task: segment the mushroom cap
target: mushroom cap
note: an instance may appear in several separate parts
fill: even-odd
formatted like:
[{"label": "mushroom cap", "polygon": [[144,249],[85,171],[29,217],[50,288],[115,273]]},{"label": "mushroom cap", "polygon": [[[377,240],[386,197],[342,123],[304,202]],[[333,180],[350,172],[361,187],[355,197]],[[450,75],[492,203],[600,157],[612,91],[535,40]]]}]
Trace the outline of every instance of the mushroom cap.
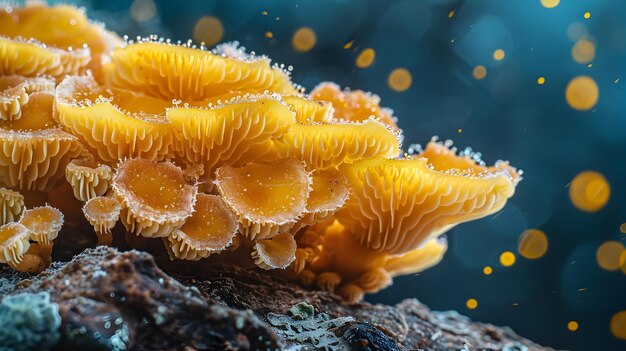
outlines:
[{"label": "mushroom cap", "polygon": [[167,112],[167,117],[174,128],[177,141],[177,152],[191,163],[202,163],[205,167],[206,174],[210,176],[215,166],[224,164],[231,165],[239,165],[264,159],[273,149],[272,138],[276,138],[284,134],[295,121],[294,113],[282,102],[277,95],[247,95],[227,101],[226,104],[207,109],[197,108],[170,108]]},{"label": "mushroom cap", "polygon": [[295,255],[297,247],[296,242],[292,235],[288,233],[280,233],[272,238],[263,240],[256,240],[252,257],[256,265],[263,269],[282,269],[286,268],[294,261],[296,257]]},{"label": "mushroom cap", "polygon": [[287,133],[283,136],[279,155],[295,157],[307,163],[312,169],[325,169],[338,166],[343,163],[350,163],[358,160],[379,157],[392,158],[398,156],[400,143],[397,134],[389,130],[387,126],[371,117],[362,122],[345,122],[339,123],[306,125],[302,124],[293,124]]},{"label": "mushroom cap", "polygon": [[389,272],[392,276],[407,275],[419,273],[439,263],[442,259],[448,247],[447,240],[440,238],[434,238],[427,241],[421,246],[400,256],[389,256],[384,265],[384,269]]},{"label": "mushroom cap", "polygon": [[27,190],[47,191],[53,188],[63,176],[65,168],[71,159],[86,155],[87,152],[75,136],[65,132],[58,128],[52,117],[52,107],[54,96],[48,92],[37,92],[30,95],[28,103],[22,107],[22,118],[12,121],[0,121],[0,137],[3,147],[0,153],[0,183],[12,188]]},{"label": "mushroom cap", "polygon": [[101,87],[92,77],[86,76],[65,78],[57,88],[55,104],[55,117],[64,128],[76,136],[92,149],[96,151],[99,158],[112,165],[121,159],[137,157],[155,161],[159,161],[170,157],[173,153],[172,149],[174,139],[171,126],[164,115],[167,107],[171,106],[171,102],[124,90]]},{"label": "mushroom cap", "polygon": [[50,244],[58,235],[64,222],[64,215],[57,209],[48,205],[25,210],[20,218],[19,223],[28,228],[30,235],[30,239],[42,244]]},{"label": "mushroom cap", "polygon": [[148,237],[164,237],[182,226],[185,220],[192,215],[197,193],[197,187],[187,183],[182,170],[171,162],[154,162],[138,158],[121,162],[111,184],[115,196],[122,206],[122,222],[128,231]]},{"label": "mushroom cap", "polygon": [[112,86],[130,89],[166,99],[181,99],[187,101],[198,101],[236,91],[259,93],[266,91],[289,94],[296,94],[297,90],[292,84],[287,73],[270,65],[270,60],[264,57],[249,59],[217,55],[205,50],[161,42],[141,41],[115,50],[111,56],[111,63],[105,66],[105,74],[107,83]]},{"label": "mushroom cap", "polygon": [[55,81],[44,77],[32,78],[12,75],[0,77],[0,120],[9,121],[16,120],[20,118],[22,114],[22,107],[28,103],[30,93],[44,91],[53,92],[55,87]]},{"label": "mushroom cap", "polygon": [[335,111],[332,104],[330,102],[322,101],[315,101],[310,99],[297,96],[283,96],[283,99],[291,109],[295,112],[296,120],[299,123],[305,124],[322,123],[329,123],[332,121]]},{"label": "mushroom cap", "polygon": [[0,225],[3,225],[8,223],[13,222],[19,217],[22,212],[24,208],[24,197],[18,192],[3,188],[0,188],[0,206],[1,210]]},{"label": "mushroom cap", "polygon": [[448,170],[442,171],[429,166],[426,157],[397,160],[377,159],[362,161],[342,166],[351,188],[351,196],[344,207],[336,215],[358,238],[361,244],[368,248],[385,252],[389,254],[402,254],[413,250],[429,238],[438,235],[460,223],[483,217],[500,210],[505,204],[507,199],[513,195],[517,181],[508,173],[514,169],[496,167],[492,168],[483,167],[483,173]]},{"label": "mushroom cap", "polygon": [[238,168],[224,166],[216,170],[216,184],[219,192],[238,218],[244,233],[253,237],[259,234],[256,229],[249,233],[245,230],[265,225],[272,228],[270,232],[261,234],[262,237],[270,237],[278,233],[280,226],[294,223],[306,208],[306,202],[310,191],[311,177],[305,169],[304,163],[293,159],[287,159],[271,164],[249,164]]},{"label": "mushroom cap", "polygon": [[380,99],[377,95],[359,90],[342,90],[339,85],[331,82],[323,82],[314,88],[310,94],[312,99],[316,101],[326,101],[331,103],[335,110],[334,118],[356,122],[368,120],[371,116],[390,127],[395,131],[401,131],[398,127],[392,110],[380,107]]},{"label": "mushroom cap", "polygon": [[65,173],[66,178],[72,187],[74,195],[80,201],[84,202],[92,198],[104,195],[108,189],[110,181],[112,177],[112,171],[110,167],[102,164],[98,164],[92,160],[88,159],[77,159],[72,161],[66,166]]},{"label": "mushroom cap", "polygon": [[11,262],[15,263],[20,263],[21,258],[30,246],[29,239],[29,230],[21,224],[14,222],[15,223],[10,223],[0,226],[0,263],[7,263]]},{"label": "mushroom cap", "polygon": [[[33,38],[42,43],[50,51],[62,51],[60,59],[56,59],[56,66],[48,68],[48,72],[31,72],[33,76],[37,74],[49,74],[57,77],[61,77],[66,74],[76,74],[88,68],[97,73],[100,69],[104,54],[112,49],[117,43],[111,39],[111,34],[105,30],[101,24],[94,24],[89,21],[83,10],[71,5],[61,4],[49,6],[42,2],[29,2],[24,6],[11,6],[11,11],[0,11],[0,35],[12,38]],[[18,64],[29,67],[16,59],[14,64]],[[35,63],[42,58],[35,55],[30,58],[36,58]],[[43,66],[36,67],[39,71]],[[70,56],[69,59],[63,56]]]},{"label": "mushroom cap", "polygon": [[169,235],[166,244],[170,246],[170,252],[176,257],[180,259],[193,259],[207,257],[210,253],[222,251],[230,245],[238,229],[238,223],[233,213],[221,197],[214,195],[203,194],[199,193],[197,196],[194,213],[186,220],[184,225],[180,229],[176,230]]},{"label": "mushroom cap", "polygon": [[119,219],[121,210],[121,205],[116,199],[102,196],[95,196],[86,201],[82,209],[85,217],[90,223],[90,224],[96,228],[96,231],[103,232],[112,228]]}]

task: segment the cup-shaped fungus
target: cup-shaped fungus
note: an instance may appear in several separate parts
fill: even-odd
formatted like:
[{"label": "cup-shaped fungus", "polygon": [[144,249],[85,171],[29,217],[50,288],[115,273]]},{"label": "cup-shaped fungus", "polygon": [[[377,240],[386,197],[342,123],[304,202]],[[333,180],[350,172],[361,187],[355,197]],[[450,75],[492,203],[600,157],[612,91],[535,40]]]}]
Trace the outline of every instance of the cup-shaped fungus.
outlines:
[{"label": "cup-shaped fungus", "polygon": [[266,270],[273,269],[282,269],[286,268],[295,260],[295,256],[297,245],[292,235],[288,233],[280,233],[272,238],[263,240],[256,240],[252,257],[256,265],[261,268]]},{"label": "cup-shaped fungus", "polygon": [[27,228],[21,224],[13,222],[15,223],[10,223],[0,226],[0,263],[6,263],[14,267],[21,262],[24,254],[26,253],[30,246],[29,237],[29,232]]},{"label": "cup-shaped fungus", "polygon": [[197,196],[194,213],[186,220],[184,225],[179,229],[172,232],[168,237],[163,239],[172,259],[176,258],[188,260],[197,260],[208,257],[212,253],[220,252],[228,247],[232,242],[238,227],[238,223],[233,213],[221,197],[215,195],[199,194]]},{"label": "cup-shaped fungus", "polygon": [[128,91],[102,87],[92,77],[86,76],[66,77],[57,87],[55,105],[56,110],[55,117],[64,128],[74,135],[79,136],[81,140],[92,149],[96,151],[99,158],[113,165],[119,160],[127,158],[140,157],[148,160],[159,161],[169,157],[172,153],[173,136],[171,126],[164,115],[167,107],[171,106],[171,102]]},{"label": "cup-shaped fungus", "polygon": [[294,124],[283,137],[279,148],[281,155],[294,157],[306,162],[308,166],[314,169],[325,169],[338,166],[343,163],[350,163],[358,160],[378,157],[393,158],[399,154],[399,141],[398,136],[382,123],[371,118],[361,122],[348,122],[325,124]]},{"label": "cup-shaped fungus", "polygon": [[10,121],[19,119],[22,114],[22,107],[28,103],[29,99],[29,94],[42,91],[54,91],[55,83],[53,80],[41,77],[35,78],[29,78],[13,75],[0,77],[0,120]]},{"label": "cup-shaped fungus", "polygon": [[164,237],[182,226],[187,218],[192,214],[196,198],[197,186],[188,184],[181,169],[170,162],[154,162],[143,159],[137,158],[125,161],[120,164],[113,178],[112,187],[114,195],[121,204],[121,221],[129,232],[146,237]]},{"label": "cup-shaped fungus", "polygon": [[71,161],[67,166],[65,172],[66,179],[72,187],[74,195],[77,199],[83,202],[95,197],[104,195],[108,189],[110,181],[112,177],[112,171],[110,167],[102,164],[98,164],[92,160],[88,159],[77,159]]},{"label": "cup-shaped fungus", "polygon": [[94,228],[95,231],[98,238],[98,245],[110,245],[113,239],[111,229],[114,227],[120,216],[121,206],[117,200],[109,197],[97,196],[89,199],[84,205],[82,209],[85,217]]},{"label": "cup-shaped fungus", "polygon": [[[102,25],[92,24],[86,17],[84,11],[70,5],[60,5],[48,6],[41,2],[27,2],[27,6],[19,7],[14,7],[6,3],[0,11],[0,36],[4,36],[0,41],[0,49],[3,53],[0,66],[0,74],[18,74],[27,76],[50,75],[59,78],[67,74],[76,74],[84,72],[88,68],[96,72],[99,71],[103,57],[113,47],[112,34],[107,32]],[[20,38],[27,38],[31,40],[25,40]]]},{"label": "cup-shaped fungus", "polygon": [[278,137],[285,133],[295,121],[294,113],[275,96],[265,95],[250,95],[239,98],[235,98],[224,105],[209,109],[195,108],[172,108],[167,110],[167,117],[174,127],[177,141],[176,147],[179,154],[190,163],[200,163],[204,165],[204,170],[207,177],[211,177],[215,167],[223,164],[232,165],[237,165],[255,161],[261,159],[273,150],[272,138]]},{"label": "cup-shaped fungus", "polygon": [[30,239],[35,241],[42,245],[51,246],[53,241],[58,235],[63,225],[64,219],[63,214],[56,208],[49,206],[42,206],[40,207],[25,210],[20,219],[19,223],[25,226],[30,231]]},{"label": "cup-shaped fungus", "polygon": [[22,212],[24,208],[24,197],[18,192],[3,188],[0,188],[0,205],[1,209],[0,218],[0,226],[8,223],[13,222],[19,217]]},{"label": "cup-shaped fungus", "polygon": [[390,127],[394,130],[399,131],[396,123],[396,119],[393,115],[393,111],[389,109],[380,107],[380,99],[377,95],[359,90],[350,91],[350,90],[342,90],[337,84],[330,82],[323,82],[313,89],[310,94],[313,99],[317,101],[326,101],[332,103],[335,110],[335,118],[340,119],[357,122],[366,120],[372,116]]},{"label": "cup-shaped fungus", "polygon": [[249,164],[238,168],[224,166],[216,170],[216,184],[219,192],[238,218],[241,233],[252,239],[268,239],[291,228],[306,208],[306,204],[311,184],[311,177],[305,169],[304,163],[293,159],[286,159],[272,164]]},{"label": "cup-shaped fungus", "polygon": [[[500,210],[513,194],[518,180],[509,173],[515,173],[514,169],[496,167],[492,168],[482,167],[481,173],[444,170],[429,166],[426,157],[397,160],[378,159],[362,161],[341,167],[348,179],[351,189],[351,196],[344,207],[337,213],[338,218],[354,232],[363,246],[392,254],[403,254],[416,248],[430,237],[439,235],[460,223],[484,217]],[[459,157],[453,154],[449,157]]]},{"label": "cup-shaped fungus", "polygon": [[30,95],[28,103],[22,107],[22,115],[20,119],[11,121],[0,121],[0,140],[3,146],[0,156],[0,182],[9,187],[24,190],[46,191],[52,189],[63,176],[66,166],[71,159],[86,155],[86,151],[76,137],[58,128],[52,117],[52,107],[54,96],[49,92],[37,92]]},{"label": "cup-shaped fungus", "polygon": [[201,100],[235,91],[258,93],[269,91],[279,93],[294,94],[298,91],[292,84],[287,73],[278,68],[270,66],[270,60],[265,57],[254,58],[228,57],[214,54],[209,51],[163,42],[151,41],[147,39],[115,50],[111,56],[111,63],[105,66],[106,80],[109,85],[129,89],[165,99],[181,99],[188,102]]}]

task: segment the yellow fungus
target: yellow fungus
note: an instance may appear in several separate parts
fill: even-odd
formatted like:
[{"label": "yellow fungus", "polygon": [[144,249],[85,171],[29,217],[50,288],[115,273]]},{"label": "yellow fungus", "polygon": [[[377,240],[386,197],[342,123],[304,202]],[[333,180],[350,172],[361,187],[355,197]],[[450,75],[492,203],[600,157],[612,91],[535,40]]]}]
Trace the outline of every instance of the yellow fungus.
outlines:
[{"label": "yellow fungus", "polygon": [[67,181],[71,184],[75,197],[79,200],[83,202],[95,197],[104,195],[108,189],[110,181],[112,177],[112,171],[110,167],[106,165],[98,164],[88,159],[77,159],[72,161],[66,166],[65,173]]},{"label": "yellow fungus", "polygon": [[51,245],[52,241],[58,236],[64,222],[64,215],[57,209],[50,206],[42,206],[36,208],[25,210],[20,218],[19,223],[25,226],[30,231],[30,239],[35,241],[42,245]]},{"label": "yellow fungus", "polygon": [[256,241],[252,257],[256,265],[263,269],[283,269],[287,267],[295,260],[296,242],[291,234],[287,233],[281,233],[270,239],[260,240]]},{"label": "yellow fungus", "polygon": [[0,205],[1,209],[0,226],[17,220],[22,212],[24,208],[24,197],[18,192],[3,188],[0,188]]},{"label": "yellow fungus", "polygon": [[98,238],[98,245],[110,245],[112,242],[112,233],[111,231],[119,219],[121,211],[121,205],[116,199],[102,196],[95,196],[86,201],[82,209],[85,217],[94,228]]},{"label": "yellow fungus", "polygon": [[26,227],[19,223],[10,223],[0,226],[0,263],[9,263],[18,264],[30,246],[29,239],[29,232]]}]

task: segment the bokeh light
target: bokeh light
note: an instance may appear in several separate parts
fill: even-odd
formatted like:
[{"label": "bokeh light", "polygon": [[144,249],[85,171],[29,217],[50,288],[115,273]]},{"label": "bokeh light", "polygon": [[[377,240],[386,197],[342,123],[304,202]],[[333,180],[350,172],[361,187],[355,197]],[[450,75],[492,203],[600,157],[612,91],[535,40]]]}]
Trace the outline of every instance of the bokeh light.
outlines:
[{"label": "bokeh light", "polygon": [[586,212],[596,212],[600,210],[606,205],[609,200],[611,191],[609,183],[603,175],[594,171],[585,171],[578,174],[572,181],[569,187],[569,196],[572,203],[576,208]]},{"label": "bokeh light", "polygon": [[471,298],[466,301],[466,307],[471,310],[476,309],[478,306],[478,301],[476,299],[472,298]]},{"label": "bokeh light", "polygon": [[483,274],[487,275],[491,275],[493,272],[493,270],[491,266],[485,266],[483,269]]},{"label": "bokeh light", "polygon": [[486,77],[487,73],[487,71],[486,67],[482,65],[475,66],[472,72],[473,77],[478,80],[481,80]]},{"label": "bokeh light", "polygon": [[505,56],[505,54],[504,50],[500,49],[498,49],[493,52],[493,59],[497,61],[503,60]]},{"label": "bokeh light", "polygon": [[528,229],[521,234],[518,241],[518,251],[521,256],[528,259],[536,259],[540,258],[545,255],[548,248],[548,241],[547,237],[543,231],[536,229]]},{"label": "bokeh light", "polygon": [[595,106],[599,97],[599,89],[594,79],[587,76],[580,76],[571,80],[567,86],[565,95],[567,103],[574,109],[584,111],[589,110]]},{"label": "bokeh light", "polygon": [[359,54],[356,60],[356,66],[363,69],[368,67],[372,65],[375,59],[376,54],[374,49],[370,48],[366,48]]},{"label": "bokeh light", "polygon": [[590,39],[586,38],[587,39],[582,39],[577,41],[572,48],[571,53],[573,59],[578,63],[583,64],[587,64],[592,61],[595,57],[595,45]]},{"label": "bokeh light", "polygon": [[315,32],[311,28],[307,27],[302,27],[297,30],[294,34],[292,38],[292,45],[295,50],[299,52],[306,52],[310,50],[315,46],[317,39]]},{"label": "bokeh light", "polygon": [[135,0],[132,4],[130,10],[130,14],[133,20],[140,23],[147,22],[151,20],[156,16],[157,12],[157,6],[153,0]]},{"label": "bokeh light", "polygon": [[620,226],[620,232],[624,234],[626,234],[626,223],[622,223]]},{"label": "bokeh light", "polygon": [[541,4],[546,8],[553,8],[559,5],[560,1],[561,0],[541,0]]},{"label": "bokeh light", "polygon": [[193,34],[195,40],[200,43],[203,43],[207,46],[212,46],[218,43],[222,38],[224,34],[224,29],[222,23],[218,18],[211,16],[204,16],[199,19],[196,23],[194,27]]},{"label": "bokeh light", "polygon": [[626,340],[626,310],[616,313],[611,319],[610,326],[611,331],[614,336],[620,339]]},{"label": "bokeh light", "polygon": [[388,84],[391,89],[397,92],[401,92],[405,91],[409,89],[412,83],[412,75],[407,69],[403,68],[395,68],[390,74],[388,78]]},{"label": "bokeh light", "polygon": [[539,77],[537,80],[537,84],[542,85],[546,82],[546,81],[545,77]]},{"label": "bokeh light", "polygon": [[591,18],[591,13],[589,12],[585,12],[583,16],[586,20],[587,19]]},{"label": "bokeh light", "polygon": [[574,332],[572,331],[577,331],[579,329],[579,325],[578,322],[574,321],[569,321],[567,324],[567,326],[568,330]]},{"label": "bokeh light", "polygon": [[599,246],[596,252],[596,260],[599,266],[603,269],[610,271],[615,271],[620,269],[620,261],[622,254],[624,251],[624,246],[621,242],[617,241],[607,241]]},{"label": "bokeh light", "polygon": [[502,266],[507,267],[509,267],[515,264],[516,258],[515,254],[513,252],[509,251],[505,251],[500,255],[499,260]]}]

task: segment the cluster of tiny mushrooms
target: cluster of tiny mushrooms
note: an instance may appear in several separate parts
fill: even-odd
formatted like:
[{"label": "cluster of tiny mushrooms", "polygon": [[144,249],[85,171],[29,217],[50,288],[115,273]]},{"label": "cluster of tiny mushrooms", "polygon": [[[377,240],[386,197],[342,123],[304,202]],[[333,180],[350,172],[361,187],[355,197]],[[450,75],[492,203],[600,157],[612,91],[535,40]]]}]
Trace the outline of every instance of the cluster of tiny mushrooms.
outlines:
[{"label": "cluster of tiny mushrooms", "polygon": [[0,207],[0,261],[20,271],[39,272],[50,264],[53,244],[66,218],[92,224],[100,245],[111,245],[114,231],[124,232],[129,243],[140,237],[161,241],[172,259],[199,260],[224,251],[247,250],[254,263],[262,269],[280,269],[305,285],[333,291],[351,303],[390,285],[394,276],[417,273],[438,263],[448,247],[441,235],[457,224],[498,212],[513,194],[521,173],[503,161],[487,167],[470,149],[459,152],[450,144],[433,140],[412,155],[401,150],[402,133],[391,110],[380,107],[378,96],[361,91],[344,90],[333,83],[322,83],[308,94],[292,82],[284,66],[271,65],[268,57],[249,54],[236,43],[221,44],[212,50],[189,43],[175,43],[154,37],[125,40],[86,18],[84,11],[71,6],[28,3],[24,6],[0,7]]}]

